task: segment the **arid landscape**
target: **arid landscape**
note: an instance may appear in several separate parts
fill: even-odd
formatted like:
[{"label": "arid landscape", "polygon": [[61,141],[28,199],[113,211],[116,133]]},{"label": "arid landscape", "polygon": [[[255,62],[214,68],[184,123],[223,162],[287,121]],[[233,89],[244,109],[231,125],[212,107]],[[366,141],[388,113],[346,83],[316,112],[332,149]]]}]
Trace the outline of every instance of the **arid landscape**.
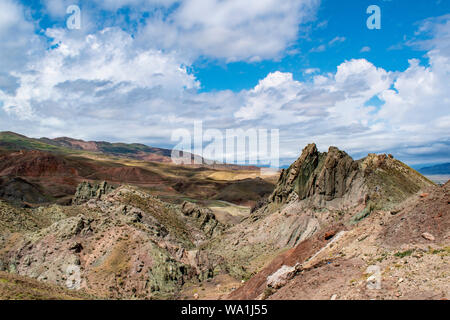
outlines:
[{"label": "arid landscape", "polygon": [[[24,311],[63,318],[76,312],[83,317],[108,318],[142,314],[150,318],[157,314],[168,319],[291,319],[305,316],[310,311],[325,318],[351,315],[396,316],[381,303],[369,300],[433,300],[429,315],[450,300],[450,0],[70,0],[0,0],[0,305],[5,316],[8,305],[16,318]],[[407,318],[406,311],[415,313],[419,304],[406,308],[394,302],[398,317]],[[361,304],[364,313],[356,312],[355,304]]]},{"label": "arid landscape", "polygon": [[333,146],[321,154],[314,143],[306,146],[290,167],[272,175],[261,175],[257,167],[217,165],[173,165],[165,150],[134,145],[109,145],[68,139],[32,139],[10,132],[0,133],[0,249],[0,299],[231,299],[235,300],[290,299],[448,299],[450,291],[449,273],[450,247],[450,184],[437,185],[390,155],[370,155],[357,161]]}]

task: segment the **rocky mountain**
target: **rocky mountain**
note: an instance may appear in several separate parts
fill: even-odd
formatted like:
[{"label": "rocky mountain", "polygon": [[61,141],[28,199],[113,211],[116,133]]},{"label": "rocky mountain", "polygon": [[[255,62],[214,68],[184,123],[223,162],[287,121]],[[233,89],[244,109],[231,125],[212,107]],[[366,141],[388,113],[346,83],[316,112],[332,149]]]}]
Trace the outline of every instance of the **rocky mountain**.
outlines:
[{"label": "rocky mountain", "polygon": [[[2,202],[2,212],[12,212],[7,216],[2,217],[2,222],[10,223],[3,226],[0,242],[3,249],[0,255],[0,271],[7,271],[64,287],[73,270],[78,270],[82,275],[76,288],[89,295],[106,298],[166,298],[173,297],[184,283],[190,281],[200,281],[214,275],[221,262],[220,258],[198,252],[196,248],[211,237],[221,233],[226,227],[217,221],[211,212],[187,203],[182,206],[172,205],[162,202],[148,193],[131,186],[124,186],[114,189],[103,183],[98,185],[92,184],[84,184],[80,186],[74,200],[75,205],[69,207],[53,206],[30,210],[13,208]],[[10,221],[13,215],[21,218],[24,222]],[[16,235],[21,233],[20,240]]]},{"label": "rocky mountain", "polygon": [[99,153],[107,155],[127,157],[141,160],[171,163],[171,150],[151,147],[141,144],[135,144],[115,143],[91,141],[86,141],[64,137],[52,139],[46,138],[34,139],[12,132],[0,132],[0,147],[12,150],[37,150],[47,152],[58,152],[63,154],[84,152]]},{"label": "rocky mountain", "polygon": [[[355,161],[345,153],[332,146],[327,153],[319,153],[315,145],[311,144],[304,149],[299,159],[282,172],[277,186],[265,205],[253,213],[255,219],[261,219],[259,233],[267,232],[258,239],[269,243],[274,247],[291,249],[282,252],[260,271],[253,275],[247,283],[229,295],[230,299],[320,299],[419,298],[448,297],[448,269],[450,235],[449,196],[450,184],[440,187],[389,155],[374,155]],[[367,287],[371,265],[373,270],[384,270],[384,290],[373,290]],[[428,279],[423,275],[413,276],[409,273],[417,268],[424,270],[434,267],[433,279]],[[415,264],[413,268],[399,266],[398,262]],[[246,245],[254,246],[254,240],[249,236]],[[283,236],[290,235],[280,243]]]},{"label": "rocky mountain", "polygon": [[47,144],[70,149],[101,153],[114,156],[124,156],[140,160],[169,163],[172,162],[171,157],[172,150],[167,149],[150,147],[142,144],[109,143],[109,142],[86,141],[65,137],[56,138],[54,139],[42,138],[38,140]]},{"label": "rocky mountain", "polygon": [[102,161],[96,161],[84,158],[64,155],[34,150],[23,150],[15,152],[5,152],[0,155],[0,198],[26,204],[40,204],[54,201],[67,202],[75,192],[78,184],[86,180],[106,180],[114,183],[130,183],[137,184],[142,186],[168,184],[162,175],[143,168],[126,166],[118,163]]},{"label": "rocky mountain", "polygon": [[293,197],[301,201],[307,199],[312,205],[334,207],[353,206],[363,202],[369,203],[373,206],[386,207],[404,200],[425,186],[433,185],[433,183],[401,162],[394,159],[392,155],[381,155],[369,154],[366,158],[356,161],[344,152],[334,147],[330,147],[328,152],[319,153],[315,144],[311,144],[304,149],[300,158],[287,169],[282,171],[277,187],[269,199],[273,203],[283,203],[290,202]]},{"label": "rocky mountain", "polygon": [[[315,145],[311,144],[304,149],[300,157],[288,169],[283,171],[273,193],[239,224],[230,229],[219,239],[215,239],[208,244],[210,250],[221,254],[230,265],[231,273],[236,277],[248,279],[280,252],[293,247],[335,224],[355,225],[372,214],[381,210],[396,211],[402,203],[422,190],[436,185],[391,156],[372,154],[360,160],[355,161],[344,152],[332,147],[325,153],[320,153]],[[224,243],[232,244],[224,247]]]},{"label": "rocky mountain", "polygon": [[[46,178],[61,175],[73,167],[82,181],[73,189],[71,202],[22,209],[9,202],[0,202],[0,263],[0,270],[33,280],[74,290],[84,296],[104,298],[171,299],[175,298],[224,299],[301,299],[316,298],[325,299],[448,298],[449,234],[449,183],[442,187],[436,185],[392,156],[371,154],[357,161],[333,146],[326,152],[319,152],[315,144],[304,147],[301,156],[287,169],[282,171],[275,188],[262,191],[264,183],[260,178],[212,183],[212,177],[225,176],[224,172],[174,167],[172,172],[163,164],[166,176],[184,177],[173,186],[182,193],[196,186],[195,181],[207,190],[211,185],[221,185],[220,192],[211,192],[208,198],[179,196],[174,202],[172,196],[159,194],[154,189],[128,183],[118,183],[123,177],[117,176],[118,181],[96,182],[90,179],[83,180],[88,169],[72,158],[55,159],[41,163],[40,157],[23,153],[33,161],[15,161],[10,157],[24,157],[6,152],[0,160],[0,172],[35,172],[29,168],[45,168]],[[238,194],[241,202],[251,195],[252,185],[255,193],[268,194],[247,210],[215,197]],[[40,185],[22,186],[23,193],[37,198],[45,189]],[[372,272],[381,272],[382,290],[368,289],[367,285],[373,285]],[[103,177],[94,169],[95,178]]]},{"label": "rocky mountain", "polygon": [[148,156],[142,158],[135,153],[140,149],[157,154],[167,155],[167,152],[140,145],[129,145],[88,142],[66,138],[53,140],[45,139],[31,139],[14,133],[4,132],[0,134],[0,198],[26,206],[52,203],[69,204],[78,185],[85,181],[106,181],[113,185],[128,184],[151,189],[161,195],[171,197],[174,201],[181,202],[183,197],[223,200],[237,204],[243,203],[252,204],[273,190],[273,181],[265,179],[257,179],[260,173],[258,168],[220,165],[204,166],[189,165],[185,166],[177,165]]},{"label": "rocky mountain", "polygon": [[[102,155],[110,157],[117,157],[157,163],[172,163],[172,149],[157,148],[137,143],[113,143],[102,141],[87,141],[65,137],[61,137],[52,139],[46,138],[41,138],[37,139],[28,137],[12,132],[0,132],[0,149],[13,150],[17,151],[24,150],[30,150],[56,153],[65,155],[70,154],[70,155],[89,156]],[[256,170],[260,168],[252,166],[245,166],[209,161],[198,155],[188,153],[184,156],[190,157],[193,165],[200,167],[207,167],[219,169],[240,170]]]}]

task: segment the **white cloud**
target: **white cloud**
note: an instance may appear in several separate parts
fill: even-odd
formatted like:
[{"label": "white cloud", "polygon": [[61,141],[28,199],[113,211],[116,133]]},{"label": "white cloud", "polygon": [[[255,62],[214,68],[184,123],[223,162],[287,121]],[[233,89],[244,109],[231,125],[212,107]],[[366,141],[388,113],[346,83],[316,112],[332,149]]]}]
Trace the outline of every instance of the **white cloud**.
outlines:
[{"label": "white cloud", "polygon": [[308,68],[303,71],[303,73],[308,75],[313,74],[320,72],[320,69],[318,68]]},{"label": "white cloud", "polygon": [[372,49],[368,46],[365,46],[361,48],[360,52],[362,53],[366,52],[370,52],[371,50]]},{"label": "white cloud", "polygon": [[[341,63],[333,73],[322,73],[317,69],[305,69],[308,80],[298,81],[288,72],[271,72],[252,89],[239,92],[224,91],[200,93],[198,80],[188,70],[194,58],[202,55],[228,61],[273,58],[281,54],[297,36],[299,23],[305,20],[303,15],[314,7],[315,1],[279,1],[265,0],[245,5],[237,1],[187,1],[170,14],[148,22],[147,28],[133,37],[121,28],[103,28],[99,31],[72,32],[61,29],[48,29],[46,35],[53,39],[54,49],[37,51],[41,54],[32,54],[23,48],[41,48],[39,42],[29,45],[29,39],[35,39],[33,25],[25,19],[24,8],[6,0],[0,4],[11,15],[0,21],[0,32],[7,40],[0,44],[0,63],[4,68],[0,74],[0,124],[2,128],[34,136],[72,136],[77,138],[167,144],[174,129],[191,127],[194,120],[204,120],[204,128],[279,128],[281,135],[281,153],[283,158],[295,158],[305,144],[315,141],[321,149],[336,145],[354,154],[389,151],[410,159],[424,158],[427,151],[449,155],[450,103],[448,95],[450,79],[450,17],[426,21],[419,31],[430,33],[430,39],[414,44],[428,50],[429,65],[422,65],[411,59],[409,68],[403,72],[389,72],[364,59],[354,59]],[[102,4],[112,10],[136,1],[111,1]],[[17,48],[15,59],[11,53],[5,48]],[[375,96],[385,104],[380,106],[372,101]],[[329,41],[330,45],[343,41],[339,40]]]},{"label": "white cloud", "polygon": [[[272,73],[247,94],[246,104],[236,112],[235,116],[243,122],[250,121],[269,126],[282,126],[286,136],[282,154],[287,155],[291,150],[314,140],[323,150],[329,145],[336,145],[354,154],[362,154],[368,152],[393,152],[408,160],[421,156],[425,157],[425,150],[433,150],[435,157],[448,157],[450,152],[449,134],[450,130],[450,99],[447,94],[450,90],[450,58],[442,48],[447,48],[448,42],[435,40],[434,46],[428,54],[430,66],[421,66],[417,60],[411,60],[409,68],[403,72],[392,73],[376,67],[365,59],[352,60],[345,62],[338,66],[336,73],[314,76],[312,82],[300,82],[293,79],[290,73]],[[371,104],[372,99],[375,95],[384,104],[380,106]]]},{"label": "white cloud", "polygon": [[315,53],[324,52],[326,49],[326,45],[322,44],[323,45],[320,45],[311,49],[310,51],[311,53]]},{"label": "white cloud", "polygon": [[188,73],[182,62],[174,55],[155,50],[141,50],[135,47],[131,36],[119,29],[110,28],[81,38],[72,38],[65,29],[50,29],[46,33],[54,39],[54,43],[57,47],[48,51],[44,57],[30,63],[28,72],[18,74],[21,84],[15,95],[3,94],[4,110],[21,119],[36,119],[66,115],[79,111],[94,113],[90,108],[105,108],[109,111],[98,110],[100,114],[120,117],[126,111],[128,99],[134,99],[141,103],[152,97],[179,96],[185,92],[198,87],[198,83],[193,76]]},{"label": "white cloud", "polygon": [[334,46],[337,44],[342,43],[346,41],[346,38],[344,37],[337,36],[331,40],[326,44],[322,44],[316,47],[314,47],[308,52],[313,53],[318,53],[323,52],[327,50],[327,48]]},{"label": "white cloud", "polygon": [[247,1],[235,0],[224,1],[216,0],[187,0],[180,2],[180,7],[167,17],[162,16],[158,21],[152,18],[147,21],[147,26],[140,35],[145,40],[164,48],[182,50],[190,53],[193,57],[204,56],[215,59],[223,59],[227,61],[254,61],[277,58],[282,56],[284,51],[297,39],[300,24],[313,20],[319,3],[319,0],[287,0],[281,2],[277,0],[251,0]]},{"label": "white cloud", "polygon": [[33,49],[41,49],[39,37],[34,34],[34,24],[28,20],[25,15],[25,10],[21,5],[14,1],[10,0],[2,0],[0,4],[0,79],[2,75],[14,70],[20,70],[29,58],[29,57],[37,53]]},{"label": "white cloud", "polygon": [[[304,24],[314,20],[321,0],[286,0],[281,2],[277,0],[229,0],[225,1],[219,0],[95,0],[80,2],[82,17],[82,33],[92,32],[96,26],[107,27],[112,25],[119,26],[124,26],[125,14],[138,25],[136,31],[141,47],[149,47],[171,51],[181,52],[192,60],[201,57],[229,61],[258,61],[268,59],[276,59],[285,55],[287,50],[298,38],[298,34],[306,31],[301,29]],[[74,2],[70,0],[43,0],[47,11],[50,16],[61,19],[65,17],[67,7]],[[106,10],[116,13],[105,20],[100,10]],[[121,12],[117,14],[117,10],[124,7],[131,9],[128,13]],[[142,12],[149,13],[146,19]]]},{"label": "white cloud", "polygon": [[346,39],[347,38],[338,36],[334,38],[330,41],[329,40],[329,44],[328,42],[329,46],[331,46],[337,43],[341,43],[346,41]]}]

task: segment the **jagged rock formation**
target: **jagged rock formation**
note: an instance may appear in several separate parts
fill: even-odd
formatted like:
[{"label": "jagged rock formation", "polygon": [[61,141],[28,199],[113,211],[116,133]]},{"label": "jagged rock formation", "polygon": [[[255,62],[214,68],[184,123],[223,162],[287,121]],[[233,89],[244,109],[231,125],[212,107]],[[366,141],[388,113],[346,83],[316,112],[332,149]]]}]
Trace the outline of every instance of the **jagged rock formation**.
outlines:
[{"label": "jagged rock formation", "polygon": [[[78,205],[70,206],[56,206],[26,210],[12,207],[0,201],[0,246],[5,249],[0,251],[1,269],[17,274],[64,287],[78,289],[98,297],[107,298],[170,298],[175,296],[184,283],[206,280],[219,272],[222,261],[220,257],[207,252],[201,252],[196,248],[213,236],[220,233],[223,227],[209,210],[186,204],[183,211],[179,205],[165,203],[141,189],[130,186],[121,186],[115,189],[105,183],[95,184],[85,183],[80,185],[74,201]],[[72,275],[73,270],[80,270],[80,282],[74,287],[68,286],[67,281]]]},{"label": "jagged rock formation", "polygon": [[77,189],[72,201],[73,205],[79,205],[84,203],[91,199],[100,199],[102,195],[106,194],[110,192],[115,189],[114,186],[110,185],[104,181],[105,182],[91,184],[90,182],[84,182],[78,185]]},{"label": "jagged rock formation", "polygon": [[358,164],[349,156],[335,147],[330,147],[328,153],[319,153],[315,144],[310,144],[304,149],[300,158],[293,163],[288,169],[282,172],[277,186],[270,198],[271,201],[284,203],[289,200],[290,196],[294,191],[300,201],[315,195],[320,195],[327,201],[342,197],[350,188],[353,182],[358,175]]},{"label": "jagged rock formation", "polygon": [[221,223],[217,221],[215,215],[210,209],[206,208],[202,208],[192,203],[186,201],[182,204],[181,208],[184,215],[195,219],[201,230],[205,232],[209,237],[215,236],[219,234],[223,231],[225,227]]},{"label": "jagged rock formation", "polygon": [[329,205],[352,206],[370,201],[382,207],[388,205],[388,201],[394,204],[404,200],[422,188],[433,185],[433,183],[391,156],[370,154],[365,158],[355,161],[349,155],[335,147],[330,147],[328,152],[322,153],[318,151],[315,144],[309,144],[303,151],[301,155],[287,170],[283,170],[277,185],[269,200],[274,203],[287,203],[294,199],[298,201],[307,200],[316,206],[325,207]]},{"label": "jagged rock formation", "polygon": [[[229,268],[234,276],[245,278],[256,271],[269,259],[273,258],[273,253],[297,246],[300,243],[312,237],[325,228],[337,223],[343,224],[351,228],[379,210],[396,210],[401,203],[421,190],[435,185],[417,172],[390,156],[370,154],[361,160],[353,160],[349,155],[335,147],[330,147],[328,152],[320,153],[315,144],[309,144],[303,151],[300,157],[287,169],[282,172],[274,192],[269,196],[266,202],[260,202],[252,211],[251,215],[240,224],[228,230],[221,239],[215,239],[209,244],[210,250],[223,256],[226,261],[231,261]],[[241,265],[244,269],[236,268],[235,265]]]}]

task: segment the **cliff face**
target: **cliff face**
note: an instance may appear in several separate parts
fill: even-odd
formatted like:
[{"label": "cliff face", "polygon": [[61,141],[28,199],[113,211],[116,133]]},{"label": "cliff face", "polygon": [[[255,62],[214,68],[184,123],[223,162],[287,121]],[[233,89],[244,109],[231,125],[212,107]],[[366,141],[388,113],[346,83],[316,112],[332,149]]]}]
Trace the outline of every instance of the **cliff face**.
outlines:
[{"label": "cliff face", "polygon": [[271,201],[281,203],[287,202],[294,191],[299,200],[303,200],[314,196],[315,195],[320,195],[327,201],[342,197],[348,192],[353,182],[359,173],[359,167],[357,162],[344,152],[334,147],[330,147],[328,153],[319,153],[315,144],[309,144],[303,151],[301,156],[287,170],[283,170],[276,188],[270,198]]},{"label": "cliff face", "polygon": [[328,152],[320,153],[315,144],[311,144],[304,148],[300,157],[287,169],[282,171],[277,185],[268,202],[279,204],[305,200],[316,206],[325,207],[329,205],[338,205],[346,207],[366,202],[370,200],[383,207],[389,204],[398,203],[425,187],[433,186],[433,183],[415,171],[391,156],[370,154],[365,158],[355,161],[346,153],[335,147],[330,147]]}]

